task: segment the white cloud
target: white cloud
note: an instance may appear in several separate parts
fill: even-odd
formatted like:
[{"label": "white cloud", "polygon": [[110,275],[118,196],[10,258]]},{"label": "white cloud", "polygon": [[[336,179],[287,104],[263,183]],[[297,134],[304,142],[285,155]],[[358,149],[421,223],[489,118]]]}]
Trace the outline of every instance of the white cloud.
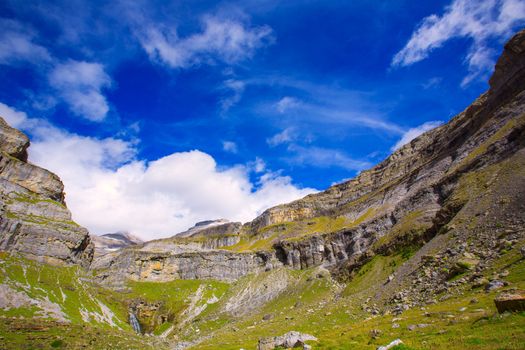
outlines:
[{"label": "white cloud", "polygon": [[238,153],[238,147],[236,143],[232,141],[223,141],[222,143],[223,149],[224,151],[232,153]]},{"label": "white cloud", "polygon": [[268,144],[270,147],[274,147],[282,144],[291,142],[295,140],[296,138],[296,133],[294,129],[292,128],[286,128],[281,132],[276,134],[270,138],[266,140]]},{"label": "white cloud", "polygon": [[223,84],[223,89],[227,90],[230,94],[230,95],[220,100],[221,108],[222,111],[225,112],[227,111],[241,100],[243,93],[245,89],[245,84],[243,81],[232,79],[227,79]]},{"label": "white cloud", "polygon": [[324,168],[336,167],[352,171],[357,171],[362,170],[371,166],[369,162],[354,159],[341,150],[316,147],[304,147],[297,145],[290,145],[288,149],[294,155],[287,159],[290,163],[300,165],[307,165],[315,167]]},{"label": "white cloud", "polygon": [[444,123],[440,121],[430,121],[425,123],[414,128],[409,129],[403,134],[401,138],[391,149],[391,151],[395,151],[404,145],[408,143],[420,135],[427,131],[437,127]]},{"label": "white cloud", "polygon": [[425,89],[428,89],[438,87],[441,83],[443,79],[442,77],[432,77],[425,82],[420,85]]},{"label": "white cloud", "polygon": [[254,170],[256,173],[260,173],[264,171],[266,168],[266,164],[263,159],[262,159],[258,157],[257,156],[254,165]]},{"label": "white cloud", "polygon": [[35,44],[36,36],[27,26],[15,21],[4,19],[0,19],[0,64],[15,64],[22,61],[23,62],[40,63],[51,61],[51,57],[46,48],[36,43]]},{"label": "white cloud", "polygon": [[261,158],[259,157],[255,157],[257,158],[253,161],[247,163],[247,170],[252,172],[259,173],[263,173],[266,169],[266,165],[265,161]]},{"label": "white cloud", "polygon": [[18,111],[12,108],[5,104],[0,102],[0,116],[3,117],[6,122],[11,126],[17,128],[19,128],[23,126],[27,119],[27,117],[26,113]]},{"label": "white cloud", "polygon": [[469,38],[473,40],[466,58],[468,69],[468,74],[464,79],[461,85],[465,85],[476,79],[485,77],[493,69],[495,52],[486,45],[489,38],[503,39],[509,36],[516,27],[525,21],[525,2],[521,0],[482,0],[478,1],[462,0],[454,0],[445,10],[444,14],[440,16],[434,14],[423,19],[403,49],[396,54],[392,61],[392,66],[407,66],[427,58],[432,51],[440,47],[449,40],[455,38]]},{"label": "white cloud", "polygon": [[291,109],[298,107],[300,105],[300,101],[295,98],[287,96],[286,96],[277,102],[276,107],[279,113],[284,113]]},{"label": "white cloud", "polygon": [[[76,221],[96,234],[120,231],[127,231],[146,239],[150,239],[169,236],[186,229],[198,221],[220,217],[244,222],[252,219],[269,207],[297,199],[315,191],[309,188],[300,189],[293,184],[291,178],[267,171],[262,159],[256,159],[253,165],[240,165],[226,168],[218,166],[212,156],[197,150],[174,153],[150,162],[136,158],[136,142],[112,138],[98,139],[65,132],[40,119],[28,118],[25,114],[0,103],[0,112],[16,122],[23,120],[22,126],[33,136],[29,155],[31,161],[58,174],[65,184],[66,201]],[[250,180],[250,170],[260,173],[255,186]]]},{"label": "white cloud", "polygon": [[145,29],[140,28],[141,23],[137,24],[136,34],[142,46],[151,59],[160,61],[174,68],[182,68],[205,63],[213,64],[216,60],[231,64],[252,57],[256,49],[266,44],[271,38],[272,29],[268,26],[248,27],[243,23],[235,20],[207,16],[202,19],[203,31],[183,38],[179,37],[176,28],[169,28],[161,27],[152,23],[147,24]]},{"label": "white cloud", "polygon": [[107,74],[101,64],[81,61],[68,61],[68,62],[56,65],[53,70],[49,73],[48,79],[51,86],[56,89],[67,104],[72,112],[77,115],[92,121],[102,121],[106,116],[109,110],[108,103],[101,90],[111,85],[111,79]]}]

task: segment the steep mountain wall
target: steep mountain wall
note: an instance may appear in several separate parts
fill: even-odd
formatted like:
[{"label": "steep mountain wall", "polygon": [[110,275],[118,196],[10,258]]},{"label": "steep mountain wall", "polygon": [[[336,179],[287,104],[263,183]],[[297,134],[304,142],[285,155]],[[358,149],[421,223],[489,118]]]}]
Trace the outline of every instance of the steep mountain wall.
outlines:
[{"label": "steep mountain wall", "polygon": [[21,253],[30,258],[51,263],[74,263],[87,267],[91,262],[93,254],[93,247],[87,230],[72,221],[71,214],[65,205],[64,198],[63,185],[58,176],[46,170],[27,162],[27,149],[29,145],[29,141],[26,135],[8,125],[1,117],[0,120],[0,250]]},{"label": "steep mountain wall", "polygon": [[[137,249],[126,249],[94,264],[106,277],[115,272],[140,280],[167,280],[179,278],[214,278],[231,280],[246,274],[280,266],[301,269],[322,265],[331,267],[336,273],[345,273],[377,253],[388,254],[409,246],[420,247],[434,238],[438,233],[450,230],[449,224],[465,205],[477,196],[464,194],[469,186],[479,190],[479,184],[471,185],[469,179],[485,169],[501,163],[517,154],[525,145],[525,30],[514,36],[507,44],[490,81],[490,89],[446,124],[425,133],[399,149],[381,163],[351,180],[293,202],[268,209],[259,217],[240,228],[222,226],[215,234],[186,237],[186,241],[158,240]],[[205,247],[202,242],[211,237],[235,237],[222,245],[229,251],[215,251],[216,245]],[[265,258],[261,260],[258,251],[264,251]],[[194,274],[194,270],[207,272]]]}]

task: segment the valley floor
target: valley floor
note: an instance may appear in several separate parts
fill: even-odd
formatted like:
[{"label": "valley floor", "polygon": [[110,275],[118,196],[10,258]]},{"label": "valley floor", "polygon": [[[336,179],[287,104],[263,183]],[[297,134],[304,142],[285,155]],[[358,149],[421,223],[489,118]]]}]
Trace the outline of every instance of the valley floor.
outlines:
[{"label": "valley floor", "polygon": [[[24,294],[33,300],[31,307],[11,295],[10,299],[3,295],[0,313],[0,349],[182,349],[255,349],[259,338],[280,335],[292,330],[315,335],[320,341],[309,343],[313,349],[373,349],[399,338],[405,344],[397,349],[523,349],[525,344],[525,313],[510,313],[498,314],[493,299],[504,291],[525,290],[525,260],[516,246],[503,253],[490,270],[484,271],[487,277],[499,271],[505,271],[508,286],[488,292],[483,287],[473,288],[469,283],[440,295],[425,306],[411,308],[398,315],[376,313],[373,299],[392,273],[409,257],[410,251],[393,256],[377,256],[361,268],[351,282],[341,283],[333,280],[327,270],[320,268],[301,271],[281,269],[245,277],[232,284],[210,281],[177,281],[165,283],[137,282],[131,284],[128,292],[124,294],[108,291],[88,282],[89,278],[78,268],[56,268],[44,266],[24,259],[2,255],[1,285]],[[155,336],[138,336],[125,321],[129,301],[138,299],[163,303],[173,318],[169,324],[174,326],[173,331],[166,339]],[[54,304],[67,323],[52,320],[50,304]],[[169,329],[168,324],[163,324],[155,331]],[[81,313],[92,315],[86,319]]]}]

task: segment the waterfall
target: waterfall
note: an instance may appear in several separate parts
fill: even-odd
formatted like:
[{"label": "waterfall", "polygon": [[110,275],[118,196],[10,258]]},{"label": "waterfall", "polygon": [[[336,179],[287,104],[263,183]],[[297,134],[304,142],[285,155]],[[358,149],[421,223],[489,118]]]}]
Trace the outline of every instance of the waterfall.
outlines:
[{"label": "waterfall", "polygon": [[132,327],[135,331],[136,333],[141,334],[142,334],[142,332],[140,324],[135,314],[131,311],[129,313],[129,322]]}]

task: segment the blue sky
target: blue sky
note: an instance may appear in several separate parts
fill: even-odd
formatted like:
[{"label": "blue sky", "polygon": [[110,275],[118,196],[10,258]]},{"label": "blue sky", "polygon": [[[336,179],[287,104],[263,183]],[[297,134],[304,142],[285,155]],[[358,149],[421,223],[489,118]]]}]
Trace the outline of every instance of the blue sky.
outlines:
[{"label": "blue sky", "polygon": [[169,236],[200,220],[223,217],[234,220],[248,221],[269,206],[296,199],[351,177],[381,161],[396,148],[422,132],[449,120],[488,88],[487,81],[504,42],[525,23],[525,4],[524,0],[370,1],[117,1],[109,3],[94,1],[5,1],[0,2],[0,113],[13,125],[26,131],[32,137],[31,161],[57,172],[66,185],[67,201],[75,219],[96,234],[124,230],[148,238]]}]

